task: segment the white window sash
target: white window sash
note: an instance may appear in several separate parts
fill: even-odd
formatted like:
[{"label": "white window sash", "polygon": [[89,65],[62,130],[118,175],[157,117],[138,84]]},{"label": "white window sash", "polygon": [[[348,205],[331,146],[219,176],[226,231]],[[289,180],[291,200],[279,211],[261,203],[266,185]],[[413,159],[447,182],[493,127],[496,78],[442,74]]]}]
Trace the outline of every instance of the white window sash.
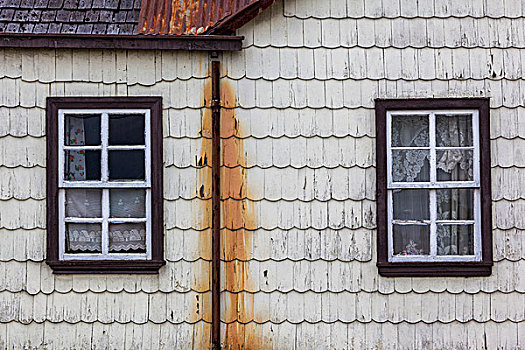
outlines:
[{"label": "white window sash", "polygon": [[[388,261],[393,262],[444,262],[467,261],[481,261],[481,205],[480,172],[479,125],[479,110],[408,110],[406,111],[387,111],[386,116],[387,169],[387,208],[388,236]],[[393,182],[392,149],[426,149],[430,151],[430,182]],[[472,126],[473,146],[463,147],[436,147],[436,129],[435,118],[437,114],[472,115]],[[429,147],[392,147],[392,116],[400,115],[428,115],[429,121]],[[473,204],[474,220],[437,220],[437,190],[448,188],[473,188],[474,195]],[[458,149],[473,150],[473,181],[437,181],[436,156],[437,150],[446,150],[448,149]],[[395,256],[393,242],[393,224],[426,224],[430,226],[430,255],[413,255]],[[437,224],[474,225],[474,255],[437,255]],[[425,189],[429,189],[429,200],[430,220],[393,220],[393,189]]]},{"label": "white window sash", "polygon": [[[88,109],[84,110],[78,109],[73,110],[61,109],[58,113],[58,184],[59,190],[58,194],[59,206],[58,212],[59,218],[59,260],[148,260],[152,258],[151,215],[151,111],[147,109]],[[65,146],[65,115],[73,114],[101,114],[101,146]],[[101,150],[101,181],[64,181],[64,151],[69,150]],[[108,150],[145,150],[145,181],[132,180],[128,181],[109,181],[108,176]],[[143,114],[145,119],[145,145],[113,146],[108,145],[109,138],[109,114]],[[146,253],[109,253],[109,227],[110,223],[145,223],[146,231]],[[75,188],[102,189],[102,218],[65,218],[65,190]],[[102,253],[67,253],[65,248],[66,236],[65,227],[67,223],[94,223],[102,225],[102,235],[101,239]],[[109,190],[115,188],[144,189],[146,193],[145,204],[146,213],[144,218],[109,218]]]}]

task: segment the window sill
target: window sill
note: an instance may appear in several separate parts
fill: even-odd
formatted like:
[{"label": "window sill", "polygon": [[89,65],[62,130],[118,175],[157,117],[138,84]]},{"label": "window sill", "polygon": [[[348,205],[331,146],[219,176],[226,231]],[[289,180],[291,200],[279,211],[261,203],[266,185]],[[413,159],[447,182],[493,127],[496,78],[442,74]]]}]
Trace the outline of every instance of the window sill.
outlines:
[{"label": "window sill", "polygon": [[428,263],[407,263],[377,263],[378,271],[381,276],[386,277],[475,277],[490,276],[492,269],[492,263],[480,262],[458,262]]},{"label": "window sill", "polygon": [[137,261],[110,261],[106,260],[94,261],[46,261],[53,271],[54,274],[157,274],[161,266],[165,265],[165,261],[159,260]]}]

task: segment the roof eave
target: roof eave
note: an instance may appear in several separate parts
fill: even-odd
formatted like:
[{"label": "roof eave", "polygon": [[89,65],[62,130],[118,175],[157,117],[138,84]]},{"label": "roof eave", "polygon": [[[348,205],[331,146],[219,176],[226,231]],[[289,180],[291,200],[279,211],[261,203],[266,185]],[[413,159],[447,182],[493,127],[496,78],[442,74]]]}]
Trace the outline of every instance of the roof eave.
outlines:
[{"label": "roof eave", "polygon": [[0,48],[51,48],[74,49],[124,49],[147,50],[178,50],[201,51],[241,51],[243,36],[219,35],[179,35],[175,36],[171,35],[103,35],[81,34],[36,34],[14,33],[2,33],[0,36]]},{"label": "roof eave", "polygon": [[272,5],[276,0],[258,0],[246,6],[240,10],[233,14],[224,18],[209,28],[203,33],[206,35],[222,35],[234,33],[238,29],[255,18],[257,16],[263,11]]}]

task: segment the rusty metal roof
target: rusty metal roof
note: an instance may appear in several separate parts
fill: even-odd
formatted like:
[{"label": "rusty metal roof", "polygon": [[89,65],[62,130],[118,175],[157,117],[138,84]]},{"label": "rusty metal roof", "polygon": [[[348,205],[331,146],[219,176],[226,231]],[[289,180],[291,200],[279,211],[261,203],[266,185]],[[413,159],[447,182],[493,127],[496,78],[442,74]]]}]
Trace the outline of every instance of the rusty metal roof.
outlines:
[{"label": "rusty metal roof", "polygon": [[139,17],[138,34],[166,34],[175,35],[210,34],[230,34],[249,21],[275,2],[275,0],[142,0],[141,11]]}]

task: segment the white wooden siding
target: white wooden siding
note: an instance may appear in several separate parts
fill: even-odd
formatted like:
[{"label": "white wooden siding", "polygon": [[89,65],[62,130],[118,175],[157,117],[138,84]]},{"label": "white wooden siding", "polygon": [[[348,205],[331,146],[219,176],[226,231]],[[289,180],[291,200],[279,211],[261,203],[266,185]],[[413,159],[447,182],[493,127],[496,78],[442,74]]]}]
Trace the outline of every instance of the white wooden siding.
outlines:
[{"label": "white wooden siding", "polygon": [[[225,346],[234,349],[240,337],[259,349],[445,348],[518,348],[525,338],[525,113],[524,85],[525,9],[518,1],[399,1],[281,0],[238,32],[246,37],[243,52],[223,53],[222,76],[229,89],[222,100],[230,117],[233,111],[239,128],[223,128],[222,137],[239,145],[237,159],[223,161],[223,174],[244,176],[245,190],[236,192],[235,181],[228,179],[231,191],[222,195],[228,206],[243,200],[253,218],[240,222],[226,218],[222,231],[223,318],[222,329]],[[211,206],[210,167],[198,162],[212,145],[205,124],[207,110],[202,101],[209,84],[208,55],[199,53],[108,50],[0,50],[0,314],[0,347],[158,349],[209,349],[210,329],[210,244]],[[77,95],[94,96],[163,95],[166,264],[157,276],[107,275],[54,276],[45,262],[45,97]],[[374,98],[491,96],[494,267],[492,276],[485,278],[382,278],[375,266],[375,150]]]}]

